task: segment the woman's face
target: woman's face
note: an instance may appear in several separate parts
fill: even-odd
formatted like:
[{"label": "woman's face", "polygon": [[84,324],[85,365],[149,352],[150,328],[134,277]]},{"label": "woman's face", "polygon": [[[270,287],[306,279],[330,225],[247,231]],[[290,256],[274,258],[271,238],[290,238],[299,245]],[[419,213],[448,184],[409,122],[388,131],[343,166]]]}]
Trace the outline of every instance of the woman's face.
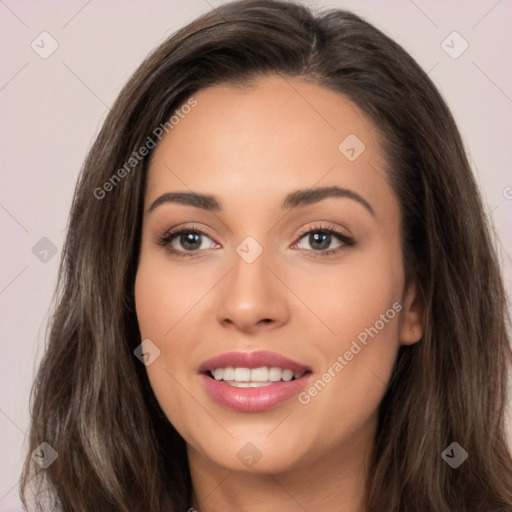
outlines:
[{"label": "woman's face", "polygon": [[359,463],[375,435],[378,408],[384,394],[400,344],[414,343],[421,337],[420,314],[415,286],[406,286],[401,248],[399,204],[386,178],[386,165],[377,128],[351,103],[340,94],[294,79],[268,76],[251,88],[211,87],[194,94],[197,105],[181,117],[156,148],[151,158],[145,201],[140,261],[135,286],[137,318],[148,357],[147,372],[156,397],[169,420],[187,441],[190,460],[238,471],[284,472],[292,468],[307,468],[321,459],[325,470],[341,461]]}]

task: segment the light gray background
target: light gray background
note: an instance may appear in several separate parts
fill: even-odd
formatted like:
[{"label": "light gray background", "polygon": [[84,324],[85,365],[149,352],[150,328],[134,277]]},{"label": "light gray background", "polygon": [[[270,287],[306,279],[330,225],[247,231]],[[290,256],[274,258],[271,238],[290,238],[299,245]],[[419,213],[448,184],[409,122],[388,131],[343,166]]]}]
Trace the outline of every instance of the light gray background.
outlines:
[{"label": "light gray background", "polygon": [[[148,52],[181,26],[223,2],[209,0],[181,1],[30,1],[0,0],[0,48],[2,65],[0,70],[1,156],[0,220],[2,244],[0,274],[1,338],[0,374],[1,382],[0,415],[0,512],[20,510],[17,485],[26,446],[25,433],[29,424],[28,399],[35,368],[41,355],[49,306],[55,282],[74,185],[83,160],[111,105],[125,82]],[[411,53],[429,74],[446,99],[458,123],[500,240],[506,286],[511,297],[512,211],[511,135],[512,131],[512,85],[511,50],[512,4],[511,0],[447,1],[418,0],[374,1],[324,1],[305,2],[311,6],[347,8],[363,16],[387,33]],[[31,250],[42,237],[47,237],[57,248],[57,254],[43,263]],[[58,43],[58,49],[46,60],[31,48],[31,43],[50,49],[50,40],[39,35],[46,30]],[[455,30],[470,46],[455,60],[445,50],[458,53],[464,43],[458,36],[447,38]]]}]

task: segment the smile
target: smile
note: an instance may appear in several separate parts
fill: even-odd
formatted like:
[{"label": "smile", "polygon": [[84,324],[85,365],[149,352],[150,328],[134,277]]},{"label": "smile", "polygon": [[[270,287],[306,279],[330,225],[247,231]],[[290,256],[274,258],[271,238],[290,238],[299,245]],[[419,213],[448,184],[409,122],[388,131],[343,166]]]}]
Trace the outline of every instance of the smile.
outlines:
[{"label": "smile", "polygon": [[255,352],[251,353],[235,352],[218,356],[203,363],[200,368],[201,377],[207,392],[212,399],[220,405],[241,412],[255,412],[262,411],[276,407],[300,392],[310,380],[311,372],[310,368],[277,354],[269,352]]}]

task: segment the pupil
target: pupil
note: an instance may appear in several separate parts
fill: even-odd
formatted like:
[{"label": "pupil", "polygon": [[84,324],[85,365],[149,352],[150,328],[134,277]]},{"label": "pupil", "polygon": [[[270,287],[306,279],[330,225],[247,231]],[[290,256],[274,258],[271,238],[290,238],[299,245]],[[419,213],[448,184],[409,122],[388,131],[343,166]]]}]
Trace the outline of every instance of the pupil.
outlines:
[{"label": "pupil", "polygon": [[321,247],[316,247],[321,250],[327,249],[329,247],[330,243],[330,239],[331,235],[325,233],[321,234],[317,233],[314,233],[310,235],[310,243],[313,248],[315,248],[315,243],[318,243],[320,237],[323,237],[323,242],[324,243],[320,242]]},{"label": "pupil", "polygon": [[197,233],[188,233],[186,234],[182,234],[180,238],[180,242],[184,248],[188,249],[193,250],[197,249],[200,246],[201,242],[200,237],[201,235]]}]

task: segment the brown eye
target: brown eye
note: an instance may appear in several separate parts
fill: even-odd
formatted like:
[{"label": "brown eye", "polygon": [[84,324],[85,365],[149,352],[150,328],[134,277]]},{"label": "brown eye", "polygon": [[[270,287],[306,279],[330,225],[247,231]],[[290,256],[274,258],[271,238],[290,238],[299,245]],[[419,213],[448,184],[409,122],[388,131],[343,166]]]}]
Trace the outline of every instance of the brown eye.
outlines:
[{"label": "brown eye", "polygon": [[301,238],[306,238],[307,236],[307,241],[313,250],[320,250],[320,251],[329,249],[333,240],[333,236],[329,233],[321,232],[311,232],[303,237]]},{"label": "brown eye", "polygon": [[188,227],[169,231],[158,239],[157,244],[163,246],[172,254],[187,256],[191,256],[198,251],[213,248],[216,244],[208,235],[198,228],[192,228]]},{"label": "brown eye", "polygon": [[[294,246],[294,248],[298,248],[313,252],[319,253],[319,255],[326,254],[333,254],[337,252],[345,246],[355,246],[355,241],[340,231],[331,227],[314,227],[306,231],[301,233],[299,241]],[[307,245],[311,248],[301,246],[301,244]]]},{"label": "brown eye", "polygon": [[192,251],[200,249],[202,242],[201,237],[204,236],[199,233],[193,232],[187,233],[183,232],[180,234],[174,235],[173,239],[176,239],[177,243],[183,248],[188,251]]}]

